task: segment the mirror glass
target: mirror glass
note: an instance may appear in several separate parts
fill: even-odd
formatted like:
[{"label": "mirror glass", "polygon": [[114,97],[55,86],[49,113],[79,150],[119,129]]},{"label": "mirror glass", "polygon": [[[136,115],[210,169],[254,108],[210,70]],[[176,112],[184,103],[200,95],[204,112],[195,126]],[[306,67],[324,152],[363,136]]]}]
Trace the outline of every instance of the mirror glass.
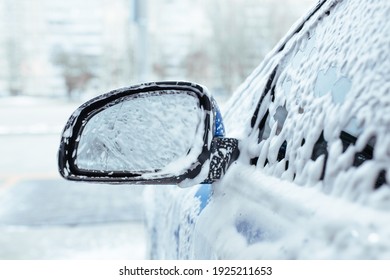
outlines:
[{"label": "mirror glass", "polygon": [[202,136],[200,129],[202,115],[198,98],[190,93],[191,92],[167,92],[170,94],[162,94],[158,92],[129,96],[111,103],[88,120],[79,139],[79,143],[75,155],[75,163],[79,169],[109,172],[123,171],[143,174],[157,171],[187,155],[194,143],[203,143]]}]

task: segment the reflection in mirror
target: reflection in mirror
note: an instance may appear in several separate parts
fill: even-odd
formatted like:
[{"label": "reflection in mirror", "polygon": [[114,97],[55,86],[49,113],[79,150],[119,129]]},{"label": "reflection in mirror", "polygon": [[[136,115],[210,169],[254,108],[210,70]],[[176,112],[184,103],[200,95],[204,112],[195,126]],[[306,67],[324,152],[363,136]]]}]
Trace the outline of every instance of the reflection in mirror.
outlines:
[{"label": "reflection in mirror", "polygon": [[85,126],[80,137],[77,152],[76,164],[79,169],[108,172],[127,171],[137,173],[155,172],[187,155],[194,142],[199,142],[198,138],[202,137],[201,133],[196,133],[201,120],[201,112],[199,108],[199,100],[189,92],[185,94],[173,94],[161,94],[155,93],[128,97],[118,102],[108,104],[105,109],[94,115]]}]

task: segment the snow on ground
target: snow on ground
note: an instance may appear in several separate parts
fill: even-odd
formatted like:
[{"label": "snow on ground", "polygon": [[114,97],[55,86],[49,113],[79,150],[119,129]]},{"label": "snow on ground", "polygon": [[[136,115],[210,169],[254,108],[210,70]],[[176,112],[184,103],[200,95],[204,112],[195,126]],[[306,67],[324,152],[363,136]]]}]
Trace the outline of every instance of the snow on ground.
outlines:
[{"label": "snow on ground", "polygon": [[0,259],[144,259],[146,255],[146,238],[143,219],[142,187],[97,185],[68,182],[62,179],[41,179],[21,180],[6,188],[0,189]]},{"label": "snow on ground", "polygon": [[80,103],[54,99],[25,97],[1,97],[0,102],[0,259],[142,259],[146,257],[146,238],[143,221],[142,189],[123,186],[95,185],[69,182],[62,179],[57,170],[57,154],[61,132],[69,116],[78,107]]},{"label": "snow on ground", "polygon": [[110,223],[108,224],[99,224],[71,226],[28,227],[18,226],[0,226],[0,259],[22,259],[26,260],[31,259],[42,259],[46,260],[55,259],[90,259],[95,260],[104,259],[108,260],[117,259],[129,259],[140,260],[146,258],[145,233],[143,223]]}]

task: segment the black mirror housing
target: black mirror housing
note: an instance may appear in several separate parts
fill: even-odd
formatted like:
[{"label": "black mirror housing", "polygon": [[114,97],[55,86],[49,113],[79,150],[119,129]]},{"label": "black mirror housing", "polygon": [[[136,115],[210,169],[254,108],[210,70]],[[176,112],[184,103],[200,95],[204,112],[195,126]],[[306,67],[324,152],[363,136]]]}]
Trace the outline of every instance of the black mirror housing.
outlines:
[{"label": "black mirror housing", "polygon": [[[213,104],[206,88],[199,85],[187,82],[158,82],[149,83],[118,89],[94,98],[80,106],[70,117],[63,131],[58,156],[58,165],[60,174],[66,179],[77,181],[87,181],[107,183],[148,184],[178,184],[190,180],[192,185],[203,182],[208,176],[210,167],[210,159],[214,129],[214,111]],[[186,160],[186,168],[177,172],[165,167],[159,168],[150,171],[126,168],[104,168],[100,165],[90,169],[87,160],[83,167],[80,160],[82,147],[80,141],[89,142],[83,139],[87,133],[86,125],[95,121],[95,128],[101,129],[101,134],[96,135],[96,129],[88,134],[100,139],[111,134],[111,130],[102,130],[98,117],[103,116],[105,110],[128,101],[131,102],[152,96],[174,95],[189,95],[195,98],[198,105],[196,109],[201,117],[196,132],[203,141],[199,147],[189,147],[187,156],[192,155],[192,158]],[[103,147],[107,150],[106,143],[98,147]],[[192,154],[197,150],[196,157]],[[121,133],[121,128],[116,131]],[[173,110],[172,116],[176,115]]]}]

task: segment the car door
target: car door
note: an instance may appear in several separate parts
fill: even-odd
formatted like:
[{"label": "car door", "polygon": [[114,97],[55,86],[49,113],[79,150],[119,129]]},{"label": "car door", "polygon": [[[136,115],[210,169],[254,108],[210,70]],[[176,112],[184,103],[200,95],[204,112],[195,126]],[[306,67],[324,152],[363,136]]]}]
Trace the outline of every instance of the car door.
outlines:
[{"label": "car door", "polygon": [[388,224],[390,191],[389,184],[390,148],[389,90],[389,5],[387,1],[363,2],[355,0],[339,1],[321,1],[290,32],[238,90],[230,101],[224,118],[228,136],[240,139],[240,157],[219,183],[214,184],[214,196],[199,218],[195,227],[194,256],[204,258],[333,258],[388,258],[390,246],[387,241],[390,233]]}]

